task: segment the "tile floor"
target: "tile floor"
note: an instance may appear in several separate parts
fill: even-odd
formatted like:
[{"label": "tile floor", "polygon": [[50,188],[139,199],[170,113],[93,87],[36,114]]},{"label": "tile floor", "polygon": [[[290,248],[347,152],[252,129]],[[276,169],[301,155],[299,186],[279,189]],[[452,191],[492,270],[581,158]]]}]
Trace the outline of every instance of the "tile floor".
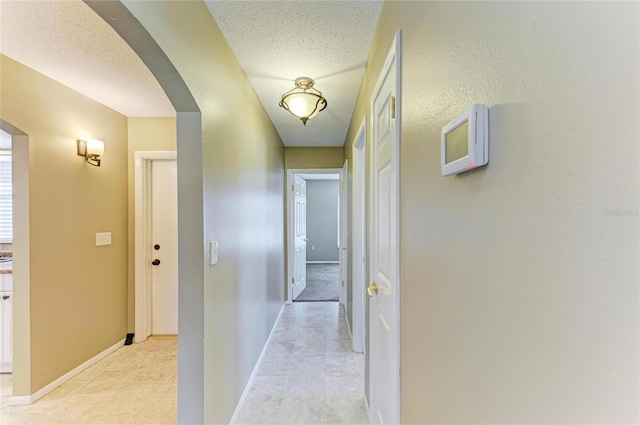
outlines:
[{"label": "tile floor", "polygon": [[[251,388],[237,418],[237,425],[295,424],[300,425],[325,424],[368,424],[362,395],[363,381],[363,355],[351,352],[351,343],[343,311],[336,302],[295,303],[285,307]],[[149,340],[143,343],[123,347],[72,379],[30,406],[7,406],[11,390],[11,374],[0,374],[1,387],[0,400],[0,423],[4,425],[17,424],[23,425],[156,424],[176,424],[176,365],[177,340]]]},{"label": "tile floor", "polygon": [[239,413],[237,425],[262,424],[346,424],[351,425],[368,423],[363,400],[363,379],[364,362],[363,355],[352,351],[350,337],[344,316],[344,311],[337,302],[318,302],[296,303],[286,306],[273,334],[246,400]]},{"label": "tile floor", "polygon": [[121,424],[176,424],[177,365],[177,339],[149,340],[142,343],[123,347],[73,378],[30,406],[7,406],[11,391],[11,374],[1,374],[0,423],[4,425],[50,425],[63,424],[67,425],[104,424],[114,425]]},{"label": "tile floor", "polygon": [[296,299],[297,302],[316,301],[338,301],[340,291],[339,264],[335,263],[315,263],[306,265],[306,287],[299,295]]}]

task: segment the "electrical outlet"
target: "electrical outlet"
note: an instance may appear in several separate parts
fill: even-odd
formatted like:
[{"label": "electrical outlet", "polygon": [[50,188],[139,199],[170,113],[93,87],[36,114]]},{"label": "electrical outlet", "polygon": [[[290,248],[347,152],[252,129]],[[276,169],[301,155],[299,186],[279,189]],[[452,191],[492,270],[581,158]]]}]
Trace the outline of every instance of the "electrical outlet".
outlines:
[{"label": "electrical outlet", "polygon": [[95,246],[100,246],[111,245],[111,232],[104,232],[102,233],[96,233],[95,236]]}]

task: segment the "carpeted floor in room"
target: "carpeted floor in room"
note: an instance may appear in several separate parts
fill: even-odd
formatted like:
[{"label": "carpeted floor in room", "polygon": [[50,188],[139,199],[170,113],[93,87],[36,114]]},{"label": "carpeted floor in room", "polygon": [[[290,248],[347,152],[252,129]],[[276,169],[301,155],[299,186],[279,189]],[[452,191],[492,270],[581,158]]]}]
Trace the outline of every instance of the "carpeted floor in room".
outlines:
[{"label": "carpeted floor in room", "polygon": [[307,282],[306,287],[294,301],[338,301],[340,288],[339,279],[339,264],[335,263],[314,263],[306,265],[306,280]]}]

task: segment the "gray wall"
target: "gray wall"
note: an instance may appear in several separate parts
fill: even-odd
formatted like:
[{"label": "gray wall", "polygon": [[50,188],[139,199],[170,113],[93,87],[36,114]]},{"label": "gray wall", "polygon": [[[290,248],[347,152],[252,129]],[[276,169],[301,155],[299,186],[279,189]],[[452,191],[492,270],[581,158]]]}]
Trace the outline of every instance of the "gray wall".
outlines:
[{"label": "gray wall", "polygon": [[[307,180],[307,236],[309,240],[307,243],[307,261],[339,261],[339,251],[337,243],[338,215],[337,216],[339,185],[339,181],[335,180]],[[315,246],[315,250],[311,249]]]},{"label": "gray wall", "polygon": [[[345,148],[347,157],[363,114],[368,114],[370,97],[396,29],[402,28],[402,69],[400,183],[400,290],[401,420],[402,424],[503,423],[638,423],[639,323],[638,319],[639,193],[640,40],[637,2],[421,2],[385,1]],[[444,179],[440,172],[440,133],[444,125],[476,101],[489,105],[490,162],[487,167]]]},{"label": "gray wall", "polygon": [[[160,46],[177,70],[201,112],[182,112],[177,105],[180,260],[180,322],[178,404],[178,423],[228,423],[284,302],[285,277],[284,272],[285,233],[284,226],[284,146],[234,55],[203,1],[184,1],[149,2],[125,1],[126,5]],[[219,240],[219,262],[214,267],[207,263],[208,242],[212,240]],[[175,104],[174,87],[163,86]]]}]

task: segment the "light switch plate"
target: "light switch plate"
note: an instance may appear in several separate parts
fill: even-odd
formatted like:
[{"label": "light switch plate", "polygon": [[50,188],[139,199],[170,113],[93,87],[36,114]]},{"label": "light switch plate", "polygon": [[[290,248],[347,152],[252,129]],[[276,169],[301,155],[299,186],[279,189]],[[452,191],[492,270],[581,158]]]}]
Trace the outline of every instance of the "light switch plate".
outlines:
[{"label": "light switch plate", "polygon": [[102,233],[96,233],[95,236],[95,246],[100,246],[111,245],[111,232],[104,232]]},{"label": "light switch plate", "polygon": [[215,240],[214,241],[210,241],[210,265],[212,266],[218,263],[218,242],[219,241]]}]

